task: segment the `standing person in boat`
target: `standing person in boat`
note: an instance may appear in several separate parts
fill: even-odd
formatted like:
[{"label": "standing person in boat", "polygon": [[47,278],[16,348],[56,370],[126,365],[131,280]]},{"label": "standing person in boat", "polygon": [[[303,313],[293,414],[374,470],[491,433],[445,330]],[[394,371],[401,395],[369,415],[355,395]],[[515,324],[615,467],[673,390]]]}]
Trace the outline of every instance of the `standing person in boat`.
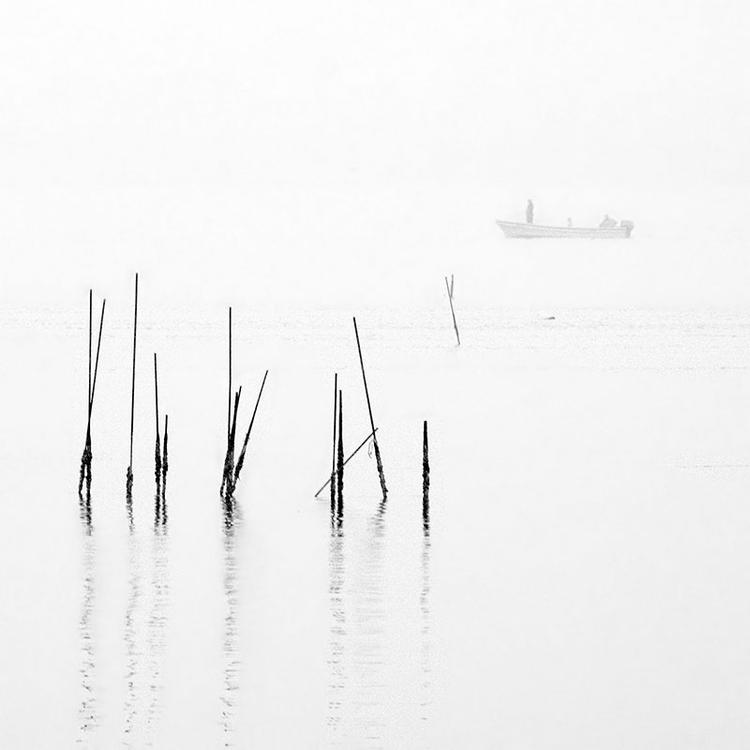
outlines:
[{"label": "standing person in boat", "polygon": [[533,224],[534,220],[534,205],[531,199],[529,199],[527,204],[526,211],[526,220],[528,224]]}]

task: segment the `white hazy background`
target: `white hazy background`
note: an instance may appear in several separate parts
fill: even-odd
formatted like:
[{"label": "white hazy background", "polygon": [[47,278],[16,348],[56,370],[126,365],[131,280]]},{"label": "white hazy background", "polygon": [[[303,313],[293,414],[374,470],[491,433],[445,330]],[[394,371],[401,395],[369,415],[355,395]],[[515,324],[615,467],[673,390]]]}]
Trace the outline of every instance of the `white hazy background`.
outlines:
[{"label": "white hazy background", "polygon": [[[750,734],[746,697],[750,691],[748,540],[750,285],[746,232],[750,95],[747,78],[750,7],[741,2],[233,3],[215,2],[32,2],[0,4],[0,417],[0,619],[0,747],[188,747],[339,747],[746,748]],[[350,325],[358,313],[391,491],[386,533],[377,539],[368,523],[378,498],[372,461],[351,462],[341,570],[331,550],[326,509],[309,498],[328,468],[331,375],[335,366],[347,388],[347,441],[368,431]],[[236,309],[236,379],[252,394],[265,367],[272,369],[238,498],[244,518],[233,546],[223,541],[217,495],[225,411],[225,316],[228,303]],[[86,296],[90,287],[108,300],[94,422],[94,535],[83,539],[74,488],[85,427]],[[605,212],[636,224],[628,242],[505,242],[494,219],[520,219],[531,196],[539,223],[597,224]],[[159,349],[163,409],[170,411],[169,538],[162,553],[151,532],[152,423],[150,353]],[[136,537],[127,537],[123,502],[129,408],[132,283],[137,270],[141,281],[135,469]],[[428,417],[433,461],[431,550],[420,534],[420,429]],[[463,347],[455,349],[442,276],[454,272]]]},{"label": "white hazy background", "polygon": [[[0,10],[0,239],[7,264],[0,288],[5,300],[66,300],[95,280],[103,293],[137,269],[157,275],[163,301],[240,293],[318,302],[365,295],[409,299],[425,268],[475,273],[480,284],[488,257],[504,252],[494,218],[521,218],[527,197],[535,198],[539,222],[596,224],[605,212],[637,223],[631,263],[598,269],[586,258],[580,270],[547,282],[548,258],[503,268],[484,295],[512,303],[561,299],[574,286],[572,303],[741,303],[747,300],[747,255],[726,243],[708,244],[708,238],[742,232],[747,193],[750,88],[746,84],[749,9],[743,2],[436,2],[244,3],[5,3]],[[349,271],[360,284],[342,285],[339,279]],[[647,239],[668,241],[657,252]]]}]

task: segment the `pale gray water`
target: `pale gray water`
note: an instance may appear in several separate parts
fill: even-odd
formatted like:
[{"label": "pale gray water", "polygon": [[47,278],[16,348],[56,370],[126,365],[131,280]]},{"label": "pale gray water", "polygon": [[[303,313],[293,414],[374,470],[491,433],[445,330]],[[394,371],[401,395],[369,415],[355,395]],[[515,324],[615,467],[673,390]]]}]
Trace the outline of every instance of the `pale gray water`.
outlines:
[{"label": "pale gray water", "polygon": [[[0,735],[5,747],[400,747],[637,748],[745,747],[750,733],[744,697],[750,687],[750,625],[747,485],[750,478],[750,313],[744,310],[472,308],[459,298],[457,309],[464,345],[456,350],[447,306],[357,309],[390,497],[382,514],[374,461],[364,451],[346,467],[344,528],[331,531],[327,499],[311,499],[329,471],[332,376],[337,368],[345,392],[345,442],[352,448],[369,430],[351,322],[346,312],[295,307],[276,312],[235,304],[235,382],[244,386],[241,420],[246,423],[264,368],[271,369],[230,524],[218,497],[226,416],[225,319],[221,308],[176,312],[143,302],[137,393],[134,528],[130,533],[125,504],[129,411],[130,311],[125,291],[106,319],[93,428],[92,526],[89,534],[79,518],[76,485],[85,429],[86,309],[4,310],[2,316],[4,427],[0,454],[4,492],[0,522],[3,620]],[[159,351],[161,412],[171,415],[167,528],[154,532],[152,355]],[[421,527],[421,420],[430,422],[432,479],[430,536]]]}]

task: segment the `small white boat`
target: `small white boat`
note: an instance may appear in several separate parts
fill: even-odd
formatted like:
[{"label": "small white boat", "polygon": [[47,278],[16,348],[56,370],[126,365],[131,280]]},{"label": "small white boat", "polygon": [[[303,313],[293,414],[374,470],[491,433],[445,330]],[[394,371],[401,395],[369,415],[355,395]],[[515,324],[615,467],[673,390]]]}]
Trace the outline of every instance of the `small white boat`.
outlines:
[{"label": "small white boat", "polygon": [[548,226],[529,223],[508,222],[498,220],[497,223],[507,238],[562,238],[595,239],[629,238],[634,226],[631,221],[622,221],[618,226],[610,227],[569,227]]}]

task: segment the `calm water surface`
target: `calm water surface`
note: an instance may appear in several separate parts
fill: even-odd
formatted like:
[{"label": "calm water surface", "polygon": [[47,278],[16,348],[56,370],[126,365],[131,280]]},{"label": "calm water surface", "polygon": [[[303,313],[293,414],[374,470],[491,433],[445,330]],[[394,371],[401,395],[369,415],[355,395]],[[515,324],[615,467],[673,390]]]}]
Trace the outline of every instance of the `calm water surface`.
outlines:
[{"label": "calm water surface", "polygon": [[[94,458],[90,521],[80,514],[76,486],[85,430],[86,310],[3,310],[2,315],[4,436],[0,449],[4,495],[0,520],[3,612],[0,738],[4,747],[389,747],[637,748],[744,747],[750,739],[745,696],[750,689],[748,499],[750,476],[750,312],[740,310],[458,309],[463,347],[455,348],[447,306],[429,310],[366,309],[358,317],[389,493],[383,504],[373,457],[366,448],[346,467],[343,522],[331,522],[327,492],[312,497],[329,472],[333,371],[344,390],[345,443],[350,450],[370,432],[350,318],[338,312],[303,308],[276,314],[235,307],[235,385],[244,385],[239,422],[246,427],[264,369],[271,369],[234,505],[218,497],[226,426],[226,325],[222,309],[183,311],[142,308],[136,400],[133,523],[129,524],[125,495],[130,397],[130,311],[125,300],[108,302],[92,429]],[[168,523],[154,524],[152,351],[159,351],[161,412],[170,414]],[[430,523],[422,521],[422,424],[430,425]]]}]

